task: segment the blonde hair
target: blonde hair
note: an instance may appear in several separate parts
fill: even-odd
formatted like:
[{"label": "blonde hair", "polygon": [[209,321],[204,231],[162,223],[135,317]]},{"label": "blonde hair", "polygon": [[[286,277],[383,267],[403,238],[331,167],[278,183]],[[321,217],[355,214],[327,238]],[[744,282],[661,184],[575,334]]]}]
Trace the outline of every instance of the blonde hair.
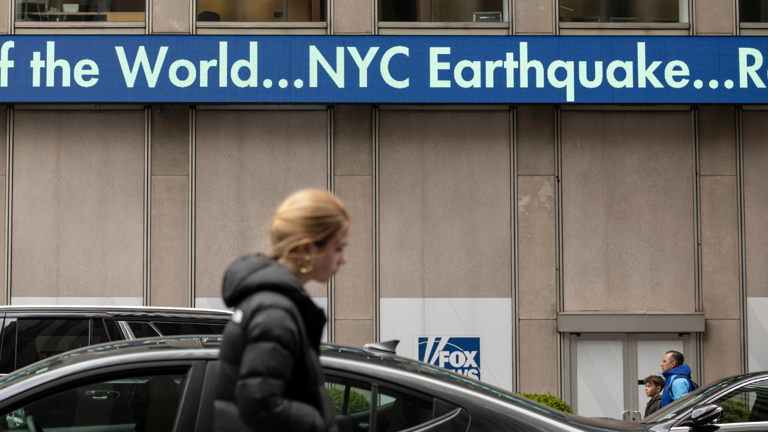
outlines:
[{"label": "blonde hair", "polygon": [[269,233],[269,258],[278,259],[286,257],[290,252],[300,245],[308,243],[322,248],[331,240],[348,228],[351,224],[351,220],[343,204],[338,198],[326,191],[317,189],[306,189],[291,194],[278,208],[271,222]]}]

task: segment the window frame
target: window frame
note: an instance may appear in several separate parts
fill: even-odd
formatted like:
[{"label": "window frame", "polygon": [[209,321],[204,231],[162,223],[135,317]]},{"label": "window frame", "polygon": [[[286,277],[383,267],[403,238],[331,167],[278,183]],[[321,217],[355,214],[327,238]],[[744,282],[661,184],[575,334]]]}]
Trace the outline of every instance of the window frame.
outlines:
[{"label": "window frame", "polygon": [[[180,431],[191,430],[188,423],[182,413],[188,417],[190,412],[196,412],[202,385],[201,376],[204,372],[204,361],[196,360],[189,360],[185,361],[159,361],[143,363],[137,363],[92,369],[53,379],[43,384],[33,387],[0,402],[0,415],[23,407],[58,393],[88,385],[117,379],[169,373],[186,373],[186,382],[183,389],[180,389],[180,400],[175,419],[173,431]],[[190,395],[190,390],[197,393]],[[192,416],[193,423],[196,416]]]},{"label": "window frame", "polygon": [[694,12],[694,0],[688,0],[688,22],[666,23],[621,23],[599,22],[559,22],[560,10],[560,0],[556,0],[555,4],[556,10],[553,17],[557,35],[577,36],[584,35],[592,35],[607,36],[611,35],[630,36],[693,36]]},{"label": "window frame", "polygon": [[192,34],[208,35],[332,35],[332,15],[333,11],[332,0],[326,0],[326,20],[314,22],[260,22],[220,21],[216,22],[206,21],[198,21],[199,12],[198,5],[198,0],[191,0],[191,24]]},{"label": "window frame", "polygon": [[507,21],[478,23],[474,22],[419,22],[397,21],[383,21],[379,19],[382,0],[374,0],[373,8],[374,34],[381,35],[458,35],[467,36],[474,35],[501,36],[514,34],[514,22],[515,18],[514,1],[510,0],[503,0],[507,10]]},{"label": "window frame", "polygon": [[153,0],[144,0],[145,5],[144,20],[140,21],[94,21],[49,22],[17,21],[17,3],[22,0],[10,0],[9,24],[12,34],[87,34],[91,33],[100,34],[149,34],[151,9]]}]

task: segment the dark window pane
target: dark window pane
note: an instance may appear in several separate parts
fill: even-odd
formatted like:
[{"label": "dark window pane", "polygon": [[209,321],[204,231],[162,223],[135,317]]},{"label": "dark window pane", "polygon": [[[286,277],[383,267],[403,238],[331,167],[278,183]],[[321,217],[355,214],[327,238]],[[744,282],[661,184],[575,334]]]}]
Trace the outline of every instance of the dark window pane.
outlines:
[{"label": "dark window pane", "polygon": [[159,335],[155,329],[151,327],[150,323],[142,322],[127,322],[136,338],[155,337]]},{"label": "dark window pane", "polygon": [[17,348],[17,362],[16,367],[20,368],[63,352],[87,346],[89,341],[89,320],[65,319],[18,319]]},{"label": "dark window pane", "polygon": [[613,0],[609,1],[597,0],[561,0],[559,4],[559,22],[566,22],[643,23],[667,23],[688,22],[688,0]]},{"label": "dark window pane", "polygon": [[739,0],[739,17],[741,22],[768,22],[768,0]]},{"label": "dark window pane", "polygon": [[376,420],[377,430],[392,431],[397,431],[409,428],[426,422],[432,419],[433,411],[433,403],[431,399],[417,397],[391,389],[379,387],[378,392],[378,400],[376,416]]},{"label": "dark window pane", "polygon": [[152,322],[162,334],[166,336],[189,335],[205,335],[222,334],[226,325],[222,324],[191,323],[179,322]]},{"label": "dark window pane", "polygon": [[106,328],[111,341],[115,341],[124,340],[125,338],[120,331],[116,322],[112,319],[104,319],[103,321]]},{"label": "dark window pane", "polygon": [[509,20],[504,12],[504,0],[487,0],[471,2],[460,0],[380,0],[379,21],[413,22],[505,22]]},{"label": "dark window pane", "polygon": [[56,2],[43,0],[16,0],[16,21],[55,22],[65,22],[101,21],[106,22],[135,21],[145,21],[145,0],[70,0]]},{"label": "dark window pane", "polygon": [[723,413],[717,423],[739,423],[762,422],[768,421],[768,379],[741,387],[721,397],[713,402],[723,407]]},{"label": "dark window pane", "polygon": [[110,340],[108,336],[102,319],[93,319],[92,324],[91,345],[94,345],[102,343],[109,342]]},{"label": "dark window pane", "polygon": [[42,399],[37,400],[19,409],[0,415],[0,430],[18,429],[27,430],[23,427],[30,415],[34,417],[39,426],[46,430],[54,428],[82,428],[89,427],[88,430],[143,431],[168,431],[172,430],[184,386],[186,374],[176,373],[162,375],[131,378],[114,379],[84,386],[70,390]]},{"label": "dark window pane", "polygon": [[9,373],[17,368],[15,367],[16,359],[16,341],[17,323],[15,318],[6,318],[4,324],[2,340],[2,351],[0,355],[0,373]]},{"label": "dark window pane", "polygon": [[326,0],[274,0],[268,1],[236,0],[223,1],[207,0],[197,0],[197,22],[216,22],[220,21],[231,22],[319,22],[326,21]]}]

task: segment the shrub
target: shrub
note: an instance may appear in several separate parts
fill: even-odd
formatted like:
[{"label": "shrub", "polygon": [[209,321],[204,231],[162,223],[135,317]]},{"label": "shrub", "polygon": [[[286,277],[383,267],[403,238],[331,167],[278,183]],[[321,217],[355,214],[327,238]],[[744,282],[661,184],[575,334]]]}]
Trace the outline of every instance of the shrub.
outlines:
[{"label": "shrub", "polygon": [[746,404],[732,400],[725,400],[720,405],[723,409],[723,413],[717,423],[741,423],[748,422],[750,413],[749,408]]},{"label": "shrub", "polygon": [[570,406],[558,397],[552,395],[548,392],[547,394],[519,393],[520,395],[533,400],[542,404],[561,411],[568,413],[574,413]]},{"label": "shrub", "polygon": [[[348,404],[348,413],[353,413],[366,411],[371,409],[370,401],[363,395],[351,389]],[[327,389],[332,400],[336,414],[341,414],[342,412],[344,397],[344,390],[336,387],[332,387]]]}]

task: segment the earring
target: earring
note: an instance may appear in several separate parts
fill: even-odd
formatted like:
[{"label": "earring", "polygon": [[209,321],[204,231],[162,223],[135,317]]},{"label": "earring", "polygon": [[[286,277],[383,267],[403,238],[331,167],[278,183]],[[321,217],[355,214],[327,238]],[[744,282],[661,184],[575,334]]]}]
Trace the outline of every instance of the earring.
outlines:
[{"label": "earring", "polygon": [[304,257],[304,261],[306,262],[306,265],[299,268],[300,272],[303,274],[309,273],[313,268],[312,258],[309,254]]}]

